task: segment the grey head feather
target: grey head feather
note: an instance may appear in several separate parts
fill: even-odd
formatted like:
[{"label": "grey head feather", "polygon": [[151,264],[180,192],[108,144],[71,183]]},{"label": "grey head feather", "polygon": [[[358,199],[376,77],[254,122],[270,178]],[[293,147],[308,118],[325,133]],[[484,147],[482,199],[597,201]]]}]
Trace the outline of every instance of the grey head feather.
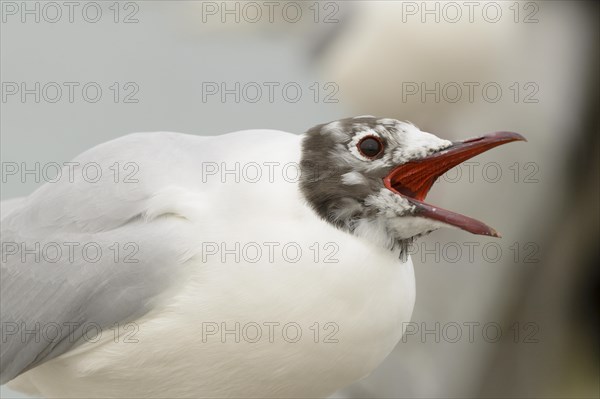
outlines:
[{"label": "grey head feather", "polygon": [[[365,225],[372,226],[372,231],[379,230],[380,235],[385,237],[382,241],[383,245],[392,250],[400,249],[400,254],[406,254],[408,245],[416,238],[436,229],[425,225],[422,230],[408,236],[402,234],[402,217],[412,216],[413,207],[402,197],[384,187],[383,178],[397,165],[408,160],[407,153],[409,131],[421,133],[414,125],[393,119],[368,116],[361,116],[336,121],[315,126],[306,132],[302,146],[300,189],[309,204],[320,217],[337,227],[352,234],[363,234]],[[377,136],[383,144],[385,151],[373,159],[366,159],[360,156],[356,149],[359,139],[371,135]],[[425,155],[438,149],[430,149],[420,155]]]}]

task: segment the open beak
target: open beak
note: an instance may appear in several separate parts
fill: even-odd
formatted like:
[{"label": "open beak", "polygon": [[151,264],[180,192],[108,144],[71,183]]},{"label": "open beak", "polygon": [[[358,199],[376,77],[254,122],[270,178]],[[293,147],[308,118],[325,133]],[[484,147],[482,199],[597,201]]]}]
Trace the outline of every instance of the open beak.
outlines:
[{"label": "open beak", "polygon": [[423,158],[405,163],[394,168],[384,179],[384,184],[386,188],[404,197],[415,206],[414,216],[427,218],[445,223],[475,234],[501,237],[496,230],[477,220],[460,214],[427,204],[423,201],[435,181],[448,170],[469,159],[494,147],[514,141],[527,141],[524,137],[519,134],[511,132],[496,132],[484,136],[453,143],[452,146]]}]

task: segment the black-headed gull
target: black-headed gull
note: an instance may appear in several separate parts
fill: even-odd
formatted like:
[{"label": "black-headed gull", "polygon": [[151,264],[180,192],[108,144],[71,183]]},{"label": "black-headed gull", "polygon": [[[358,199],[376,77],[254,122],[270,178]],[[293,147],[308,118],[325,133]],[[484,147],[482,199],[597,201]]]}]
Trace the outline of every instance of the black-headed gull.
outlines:
[{"label": "black-headed gull", "polygon": [[51,397],[324,397],[370,373],[395,348],[412,313],[415,297],[414,266],[403,250],[413,239],[447,224],[477,234],[498,235],[482,222],[422,202],[435,180],[452,166],[495,146],[524,138],[516,133],[501,132],[462,142],[449,142],[398,120],[361,116],[318,125],[301,136],[274,130],[252,130],[211,137],[162,132],[133,134],[96,146],[65,165],[60,181],[48,182],[27,197],[4,203],[2,221],[1,316],[2,325],[1,382],[28,394]]}]

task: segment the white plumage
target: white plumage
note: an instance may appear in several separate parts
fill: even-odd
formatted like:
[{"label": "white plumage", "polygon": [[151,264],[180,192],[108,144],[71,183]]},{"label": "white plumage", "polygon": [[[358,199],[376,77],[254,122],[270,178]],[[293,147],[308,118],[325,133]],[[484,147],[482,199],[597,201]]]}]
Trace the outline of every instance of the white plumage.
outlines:
[{"label": "white plumage", "polygon": [[[45,230],[51,229],[55,238],[66,232],[81,236],[110,232],[112,241],[133,240],[139,244],[140,269],[148,266],[157,247],[172,264],[164,264],[174,282],[153,301],[152,310],[133,321],[138,329],[134,336],[138,343],[124,343],[125,330],[115,342],[114,330],[104,331],[100,341],[85,343],[15,378],[9,387],[31,394],[49,397],[198,397],[231,396],[243,397],[326,396],[368,374],[389,354],[401,337],[403,323],[409,321],[416,295],[412,262],[399,262],[397,251],[383,250],[367,239],[341,231],[315,215],[299,192],[298,183],[282,179],[276,167],[273,183],[265,175],[257,183],[244,180],[231,185],[235,175],[206,175],[207,166],[273,162],[283,165],[300,161],[301,136],[276,131],[254,130],[213,137],[201,137],[171,133],[133,134],[95,147],[76,159],[79,163],[98,162],[105,168],[117,162],[134,162],[139,166],[138,183],[114,183],[112,174],[93,186],[83,181],[46,185],[3,216],[3,229],[43,236]],[[280,250],[274,250],[275,261],[251,263],[242,256],[237,264],[231,255],[224,264],[219,256],[202,256],[203,243],[224,243],[231,249],[238,243],[267,243],[296,243],[304,251],[296,264],[286,260]],[[213,322],[232,330],[236,326],[262,325],[262,339],[254,344],[243,338],[236,343],[235,334],[202,336]],[[322,248],[332,242],[337,250],[332,262],[316,261],[310,247],[316,243]],[[295,344],[281,336],[285,323],[298,323],[303,335]],[[264,323],[279,323],[271,335]],[[319,337],[315,343],[314,323],[319,323]],[[334,342],[322,342],[335,329]],[[104,306],[120,307],[118,299]],[[287,338],[295,338],[294,329],[289,329]]]}]

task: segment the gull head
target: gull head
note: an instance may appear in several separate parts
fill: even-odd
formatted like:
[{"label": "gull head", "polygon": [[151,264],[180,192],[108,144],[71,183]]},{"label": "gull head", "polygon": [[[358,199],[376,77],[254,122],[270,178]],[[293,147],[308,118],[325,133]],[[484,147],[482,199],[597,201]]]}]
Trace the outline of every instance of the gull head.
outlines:
[{"label": "gull head", "polygon": [[492,228],[477,220],[424,202],[425,197],[438,177],[453,167],[479,154],[499,145],[524,139],[520,134],[509,132],[498,132],[462,141],[454,142],[442,139],[421,130],[412,124],[393,119],[361,116],[336,121],[316,126],[305,133],[302,144],[300,189],[308,203],[322,218],[337,227],[350,233],[378,243],[390,249],[404,248],[416,238],[445,226],[455,227],[471,233],[499,237],[498,233]]}]

